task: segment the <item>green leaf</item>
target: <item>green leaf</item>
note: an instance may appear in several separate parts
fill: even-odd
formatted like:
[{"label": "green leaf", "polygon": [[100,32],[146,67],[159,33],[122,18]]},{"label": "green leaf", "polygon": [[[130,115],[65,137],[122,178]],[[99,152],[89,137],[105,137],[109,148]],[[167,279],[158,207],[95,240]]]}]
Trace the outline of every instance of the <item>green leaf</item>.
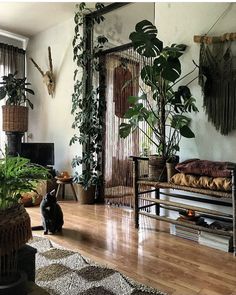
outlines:
[{"label": "green leaf", "polygon": [[24,90],[29,93],[33,95],[35,94],[33,90],[31,89],[25,88]]},{"label": "green leaf", "polygon": [[181,71],[181,65],[179,60],[177,59],[179,58],[168,57],[166,62],[164,66],[163,65],[162,77],[166,80],[171,81],[169,82],[174,82],[180,77]]},{"label": "green leaf", "polygon": [[0,100],[5,98],[7,94],[6,89],[5,91],[5,87],[0,87]]},{"label": "green leaf", "polygon": [[163,47],[162,41],[161,41],[156,37],[157,35],[157,30],[155,26],[149,21],[147,20],[143,20],[136,25],[135,29],[136,31],[131,33],[129,37],[132,42],[134,48],[139,54],[144,56],[147,57],[153,57],[158,56]]},{"label": "green leaf", "polygon": [[195,136],[195,135],[187,125],[185,125],[180,128],[180,133],[183,137],[190,138],[194,138]]},{"label": "green leaf", "polygon": [[125,123],[121,123],[119,127],[119,134],[121,138],[125,138],[131,133],[132,125],[130,124]]},{"label": "green leaf", "polygon": [[139,96],[130,96],[128,97],[128,101],[130,104],[134,104],[138,102],[140,98]]}]

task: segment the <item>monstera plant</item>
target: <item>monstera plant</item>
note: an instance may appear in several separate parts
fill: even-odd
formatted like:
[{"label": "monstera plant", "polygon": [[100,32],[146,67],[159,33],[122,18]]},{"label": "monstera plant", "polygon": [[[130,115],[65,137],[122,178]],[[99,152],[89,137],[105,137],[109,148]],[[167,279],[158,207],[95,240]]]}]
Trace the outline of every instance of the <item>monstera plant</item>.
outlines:
[{"label": "monstera plant", "polygon": [[[129,37],[132,42],[133,47],[144,60],[144,66],[141,71],[139,79],[146,84],[148,91],[140,90],[140,96],[132,96],[128,98],[130,105],[129,109],[125,115],[127,122],[120,124],[120,136],[124,138],[138,128],[149,140],[156,147],[157,155],[165,161],[173,158],[179,150],[180,137],[193,138],[194,134],[190,127],[191,120],[185,113],[197,112],[198,110],[195,104],[195,100],[192,96],[188,84],[180,85],[181,80],[186,79],[195,69],[181,78],[181,67],[180,58],[186,49],[186,45],[182,44],[173,44],[170,46],[163,47],[163,42],[157,38],[157,29],[150,21],[144,20],[136,24],[135,31],[131,33]],[[144,127],[143,120],[147,124],[149,132]]]}]

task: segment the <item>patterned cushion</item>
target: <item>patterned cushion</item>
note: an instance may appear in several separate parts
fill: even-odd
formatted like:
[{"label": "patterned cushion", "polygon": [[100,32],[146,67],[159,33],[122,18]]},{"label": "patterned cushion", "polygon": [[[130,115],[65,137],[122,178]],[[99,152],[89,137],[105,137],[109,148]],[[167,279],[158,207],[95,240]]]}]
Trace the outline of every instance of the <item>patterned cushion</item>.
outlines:
[{"label": "patterned cushion", "polygon": [[218,177],[216,178],[204,176],[198,176],[189,174],[179,173],[178,173],[171,177],[171,183],[175,184],[176,185],[186,186],[190,187],[199,188],[209,189],[219,191],[231,191],[232,187],[231,178],[226,178]]},{"label": "patterned cushion", "polygon": [[227,162],[212,161],[195,159],[191,159],[186,161],[185,161],[176,165],[176,170],[182,173],[189,174],[214,177],[231,177],[231,172],[227,167],[228,165],[233,163]]}]

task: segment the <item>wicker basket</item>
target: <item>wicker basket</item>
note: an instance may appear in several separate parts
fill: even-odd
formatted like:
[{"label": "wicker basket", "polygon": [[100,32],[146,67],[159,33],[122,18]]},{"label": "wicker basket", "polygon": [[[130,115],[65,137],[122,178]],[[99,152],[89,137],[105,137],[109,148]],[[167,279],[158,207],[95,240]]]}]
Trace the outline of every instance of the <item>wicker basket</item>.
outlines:
[{"label": "wicker basket", "polygon": [[[0,286],[9,284],[14,282],[17,278],[17,252],[32,236],[30,218],[23,205],[17,204],[5,210],[0,210]],[[0,294],[13,294],[11,293],[1,293],[0,289]],[[24,294],[22,293],[16,293],[19,294]]]},{"label": "wicker basket", "polygon": [[3,255],[10,253],[15,250],[17,250],[25,244],[32,236],[30,218],[23,205],[21,204],[16,204],[8,209],[0,210],[0,254]]},{"label": "wicker basket", "polygon": [[22,106],[12,106],[4,105],[6,106],[2,106],[3,122],[3,128],[2,126],[3,131],[10,132],[26,132],[28,129],[28,107]]},{"label": "wicker basket", "polygon": [[149,179],[151,180],[162,181],[162,182],[167,180],[166,162],[166,160],[162,158],[155,155],[151,155],[150,157],[149,155],[149,163],[148,161],[149,167]]}]

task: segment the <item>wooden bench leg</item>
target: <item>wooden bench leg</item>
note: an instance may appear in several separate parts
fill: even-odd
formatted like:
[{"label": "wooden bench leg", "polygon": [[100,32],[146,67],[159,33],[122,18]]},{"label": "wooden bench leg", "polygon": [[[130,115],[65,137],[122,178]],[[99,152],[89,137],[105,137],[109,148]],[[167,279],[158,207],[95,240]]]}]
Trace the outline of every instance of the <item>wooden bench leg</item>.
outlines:
[{"label": "wooden bench leg", "polygon": [[[159,217],[160,213],[160,204],[156,204],[155,207],[155,211],[156,215],[158,215]],[[160,190],[158,187],[155,192],[155,199],[160,199]]]},{"label": "wooden bench leg", "polygon": [[235,257],[236,255],[236,195],[235,178],[235,170],[232,170],[232,205],[233,215],[232,213],[233,217],[233,251]]},{"label": "wooden bench leg", "polygon": [[133,189],[134,207],[134,214],[135,228],[138,228],[139,226],[139,207],[138,190],[138,185],[137,181],[138,177],[138,161],[136,160],[134,161],[133,162]]}]

